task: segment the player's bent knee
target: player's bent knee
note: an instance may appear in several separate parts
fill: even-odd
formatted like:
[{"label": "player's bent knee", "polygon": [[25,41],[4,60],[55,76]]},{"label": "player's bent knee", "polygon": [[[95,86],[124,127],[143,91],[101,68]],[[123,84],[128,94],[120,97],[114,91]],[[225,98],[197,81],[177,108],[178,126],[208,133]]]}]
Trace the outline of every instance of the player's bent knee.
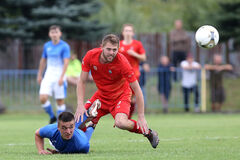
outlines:
[{"label": "player's bent knee", "polygon": [[118,119],[116,119],[115,122],[115,126],[121,129],[127,129],[127,124],[124,120]]},{"label": "player's bent knee", "polygon": [[57,104],[58,106],[59,104],[59,106],[64,104],[64,99],[58,99],[56,100]]},{"label": "player's bent knee", "polygon": [[41,103],[42,104],[46,103],[48,99],[48,98],[49,97],[45,96],[40,95],[39,99]]}]

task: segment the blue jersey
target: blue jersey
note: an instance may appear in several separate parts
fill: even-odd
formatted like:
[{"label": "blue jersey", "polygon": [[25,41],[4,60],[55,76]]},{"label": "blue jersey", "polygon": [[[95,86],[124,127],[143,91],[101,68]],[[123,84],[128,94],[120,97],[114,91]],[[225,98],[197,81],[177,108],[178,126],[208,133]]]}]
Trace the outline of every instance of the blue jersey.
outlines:
[{"label": "blue jersey", "polygon": [[61,39],[57,45],[53,44],[52,41],[45,43],[42,55],[42,59],[43,58],[47,59],[47,69],[45,75],[45,76],[56,77],[57,81],[58,80],[62,73],[63,68],[64,64],[64,59],[66,58],[70,58],[70,48],[68,44],[64,41],[62,40]]},{"label": "blue jersey", "polygon": [[57,150],[61,153],[88,153],[90,145],[89,144],[89,140],[85,133],[82,131],[76,128],[75,129],[72,137],[70,140],[66,140],[62,139],[61,135],[59,129],[58,131],[57,123],[53,124],[50,124],[44,127],[40,128],[40,129],[39,133],[42,138],[48,138],[51,142],[52,144],[55,148]]}]

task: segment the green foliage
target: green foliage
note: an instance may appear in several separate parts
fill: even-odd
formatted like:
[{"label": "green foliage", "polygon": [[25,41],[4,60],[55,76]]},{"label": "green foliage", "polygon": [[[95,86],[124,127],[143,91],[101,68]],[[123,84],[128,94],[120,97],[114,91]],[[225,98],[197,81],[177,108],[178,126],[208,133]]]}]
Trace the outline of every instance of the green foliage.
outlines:
[{"label": "green foliage", "polygon": [[48,27],[51,25],[56,24],[60,25],[63,29],[65,37],[69,39],[76,39],[93,40],[97,38],[104,33],[107,25],[100,25],[98,21],[92,21],[88,20],[91,16],[99,11],[101,7],[101,3],[97,0],[89,0],[91,1],[84,0],[80,1],[76,0],[36,0],[19,0],[15,2],[14,0],[1,0],[0,3],[0,24],[0,37],[3,38],[8,37],[21,38],[26,41],[27,40],[31,40],[46,39],[47,37]]},{"label": "green foliage", "polygon": [[235,42],[235,45],[240,46],[240,28],[239,30],[240,22],[240,1],[238,0],[239,1],[234,0],[236,1],[231,1],[223,2],[219,3],[220,9],[215,16],[216,18],[216,22],[221,29],[220,31],[221,39],[222,41],[226,41],[230,39],[230,38],[234,38]]},{"label": "green foliage", "polygon": [[111,3],[107,4],[106,2],[101,12],[97,15],[96,15],[95,19],[98,19],[100,22],[109,24],[110,28],[110,30],[108,31],[115,33],[120,33],[121,29],[123,24],[127,23],[131,23],[138,27],[137,28],[137,32],[143,32],[145,27],[149,25],[143,21],[143,13],[137,11],[137,8],[132,1],[128,0],[115,0],[113,4]]},{"label": "green foliage", "polygon": [[218,0],[208,0],[194,1],[194,3],[189,1],[189,2],[182,0],[183,10],[183,20],[185,24],[186,29],[189,30],[196,31],[200,26],[205,25],[211,25],[215,26],[214,20],[212,16],[219,10]]},{"label": "green foliage", "polygon": [[120,33],[122,24],[127,23],[131,23],[135,25],[137,29],[137,32],[148,33],[164,32],[168,32],[173,29],[174,25],[174,21],[177,19],[182,19],[184,23],[184,27],[188,30],[196,30],[200,26],[206,24],[215,24],[213,18],[214,13],[218,11],[219,7],[218,3],[224,0],[203,0],[199,1],[183,0],[147,0],[149,1],[141,0],[118,0],[114,1],[106,0],[102,0],[104,6],[100,13],[96,17],[97,20],[98,18],[101,22],[111,24],[110,31]]}]

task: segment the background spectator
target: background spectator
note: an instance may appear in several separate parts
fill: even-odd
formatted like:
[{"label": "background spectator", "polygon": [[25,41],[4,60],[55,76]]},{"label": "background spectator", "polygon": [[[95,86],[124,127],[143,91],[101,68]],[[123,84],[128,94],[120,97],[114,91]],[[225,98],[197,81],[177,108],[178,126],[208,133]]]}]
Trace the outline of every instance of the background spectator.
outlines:
[{"label": "background spectator", "polygon": [[146,82],[146,73],[150,71],[150,67],[148,63],[144,62],[143,62],[141,63],[140,64],[140,69],[139,67],[140,71],[140,75],[139,82],[141,89],[143,93],[144,99],[144,104],[146,108],[147,105],[147,98],[145,86]]},{"label": "background spectator", "polygon": [[184,100],[184,104],[185,110],[187,113],[189,110],[189,101],[190,93],[193,92],[194,92],[195,97],[194,95],[195,101],[194,99],[195,105],[195,112],[200,112],[199,103],[199,96],[197,80],[197,69],[198,71],[201,67],[200,64],[195,61],[194,60],[192,54],[188,54],[187,59],[181,62],[180,67],[181,65],[182,71],[182,88]]},{"label": "background spectator", "polygon": [[67,71],[66,70],[67,80],[68,83],[73,85],[77,85],[77,82],[79,78],[80,74],[82,70],[81,64],[80,60],[77,59],[77,55],[74,53],[72,53],[71,56]]},{"label": "background spectator", "polygon": [[[175,29],[170,32],[170,49],[172,53],[172,60],[174,67],[179,67],[180,62],[186,59],[186,55],[190,50],[190,38],[187,34],[187,32],[183,29],[182,25],[182,21],[180,20],[176,20],[174,24],[175,24]],[[174,80],[176,81],[177,79],[177,75],[175,71],[174,76]]]},{"label": "background spectator", "polygon": [[174,71],[174,67],[169,63],[169,58],[166,56],[162,56],[160,59],[160,64],[158,66],[158,90],[161,98],[163,109],[163,113],[168,113],[168,100],[170,95],[171,89],[171,71]]},{"label": "background spectator", "polygon": [[225,71],[229,71],[233,69],[232,65],[228,64],[222,64],[222,56],[218,54],[215,54],[213,58],[213,64],[207,64],[205,65],[205,69],[210,71],[210,82],[211,96],[212,110],[213,112],[217,111],[221,111],[221,106],[225,99],[225,94],[223,86],[223,74]]}]

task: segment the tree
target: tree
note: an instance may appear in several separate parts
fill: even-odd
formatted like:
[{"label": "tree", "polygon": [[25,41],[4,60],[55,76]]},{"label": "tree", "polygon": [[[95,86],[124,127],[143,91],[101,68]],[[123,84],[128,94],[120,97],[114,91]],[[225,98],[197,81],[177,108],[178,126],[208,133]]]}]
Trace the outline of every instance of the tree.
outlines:
[{"label": "tree", "polygon": [[219,31],[221,36],[221,38],[220,40],[225,42],[232,38],[234,38],[235,45],[239,50],[240,48],[240,27],[239,29],[240,23],[240,1],[233,1],[229,2],[223,2],[219,3],[220,9],[215,16],[216,16],[216,23],[220,29]]},{"label": "tree", "polygon": [[[33,58],[37,55],[28,53],[34,53],[30,50],[32,45],[37,43],[37,41],[42,41],[48,39],[48,29],[50,25],[56,24],[61,26],[63,31],[63,39],[76,40],[88,40],[90,41],[98,39],[105,33],[107,25],[101,24],[95,20],[91,20],[91,16],[99,12],[102,5],[98,0],[0,0],[0,39],[20,39],[23,45],[23,49],[19,49],[19,58],[21,62],[20,68],[31,68]],[[1,49],[6,49],[7,44],[0,44]]]},{"label": "tree", "polygon": [[148,23],[145,23],[143,13],[140,12],[134,2],[133,2],[129,0],[119,0],[113,1],[105,0],[103,9],[101,10],[99,14],[95,16],[95,19],[99,19],[99,21],[110,26],[109,31],[117,34],[121,32],[122,25],[126,23],[130,23],[137,27],[137,32],[144,32],[148,25]]},{"label": "tree", "polygon": [[93,40],[95,39],[105,32],[106,26],[101,24],[97,21],[92,21],[88,20],[91,16],[99,11],[101,7],[101,3],[97,0],[80,0],[82,1],[74,0],[21,0],[16,1],[14,0],[1,0],[0,3],[0,24],[0,37],[3,38],[7,37],[20,38],[26,41],[30,42],[34,40],[40,40],[48,38],[47,37],[48,28],[50,25],[57,24],[63,28],[65,37],[69,39]]}]

